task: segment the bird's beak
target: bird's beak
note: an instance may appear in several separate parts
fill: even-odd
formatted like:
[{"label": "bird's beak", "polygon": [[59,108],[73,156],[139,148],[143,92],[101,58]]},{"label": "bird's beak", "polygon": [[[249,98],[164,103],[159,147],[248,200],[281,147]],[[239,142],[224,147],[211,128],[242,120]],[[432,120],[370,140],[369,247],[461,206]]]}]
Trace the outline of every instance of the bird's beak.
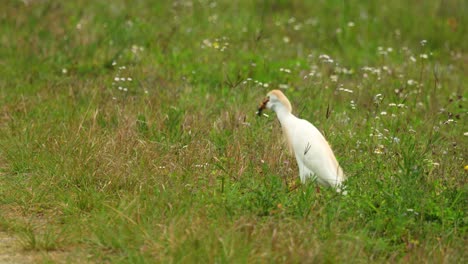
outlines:
[{"label": "bird's beak", "polygon": [[258,108],[257,115],[260,116],[261,116],[262,112],[266,107],[267,103],[269,102],[269,98],[267,97],[266,97],[259,106]]}]

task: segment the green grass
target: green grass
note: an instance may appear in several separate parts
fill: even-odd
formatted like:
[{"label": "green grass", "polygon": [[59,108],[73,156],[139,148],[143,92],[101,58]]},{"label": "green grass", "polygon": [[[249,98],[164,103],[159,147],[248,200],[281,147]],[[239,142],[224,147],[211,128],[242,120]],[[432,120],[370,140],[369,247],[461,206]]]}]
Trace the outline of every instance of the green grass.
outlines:
[{"label": "green grass", "polygon": [[[19,238],[26,253],[38,252],[37,261],[47,262],[204,263],[265,263],[405,262],[466,263],[468,190],[467,183],[467,114],[468,6],[466,1],[280,1],[33,1],[4,2],[0,18],[0,228]],[[300,185],[294,158],[287,153],[276,117],[256,118],[255,108],[269,90],[281,87],[292,103],[294,113],[314,123],[325,134],[348,177],[346,197],[324,188],[317,192],[315,183]]]}]

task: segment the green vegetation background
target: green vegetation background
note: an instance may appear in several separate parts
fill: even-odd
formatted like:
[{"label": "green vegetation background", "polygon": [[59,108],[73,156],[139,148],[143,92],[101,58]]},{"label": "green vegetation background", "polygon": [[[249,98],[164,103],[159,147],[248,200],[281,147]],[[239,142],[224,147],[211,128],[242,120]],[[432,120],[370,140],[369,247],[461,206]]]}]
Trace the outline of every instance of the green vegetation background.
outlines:
[{"label": "green vegetation background", "polygon": [[[0,229],[20,237],[24,252],[36,252],[38,262],[81,262],[260,263],[411,262],[462,263],[467,261],[467,95],[467,1],[426,1],[201,1],[71,1],[25,0],[2,3],[0,21]],[[287,153],[275,114],[260,119],[254,115],[256,107],[268,90],[281,88],[293,104],[294,113],[316,125],[325,134],[348,177],[348,196],[342,196],[327,188],[317,192],[315,182],[299,185],[295,160]]]}]

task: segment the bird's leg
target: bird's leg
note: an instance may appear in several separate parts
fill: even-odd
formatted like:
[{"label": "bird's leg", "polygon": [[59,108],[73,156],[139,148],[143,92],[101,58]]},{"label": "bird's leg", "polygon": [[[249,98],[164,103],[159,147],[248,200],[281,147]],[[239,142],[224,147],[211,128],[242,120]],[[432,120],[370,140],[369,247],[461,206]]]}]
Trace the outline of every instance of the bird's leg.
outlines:
[{"label": "bird's leg", "polygon": [[316,185],[316,192],[319,193],[320,193],[320,186],[318,185]]}]

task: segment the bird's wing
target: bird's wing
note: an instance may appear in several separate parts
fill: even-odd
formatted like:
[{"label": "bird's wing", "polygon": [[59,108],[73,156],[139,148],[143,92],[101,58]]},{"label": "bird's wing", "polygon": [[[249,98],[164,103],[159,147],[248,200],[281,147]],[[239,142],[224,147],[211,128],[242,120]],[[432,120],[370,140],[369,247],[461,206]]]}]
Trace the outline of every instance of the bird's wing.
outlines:
[{"label": "bird's wing", "polygon": [[318,179],[322,184],[335,186],[342,181],[342,171],[327,141],[317,128],[307,121],[301,119],[296,127],[292,143],[293,148],[297,159],[301,159],[301,161],[307,169],[315,173]]}]

